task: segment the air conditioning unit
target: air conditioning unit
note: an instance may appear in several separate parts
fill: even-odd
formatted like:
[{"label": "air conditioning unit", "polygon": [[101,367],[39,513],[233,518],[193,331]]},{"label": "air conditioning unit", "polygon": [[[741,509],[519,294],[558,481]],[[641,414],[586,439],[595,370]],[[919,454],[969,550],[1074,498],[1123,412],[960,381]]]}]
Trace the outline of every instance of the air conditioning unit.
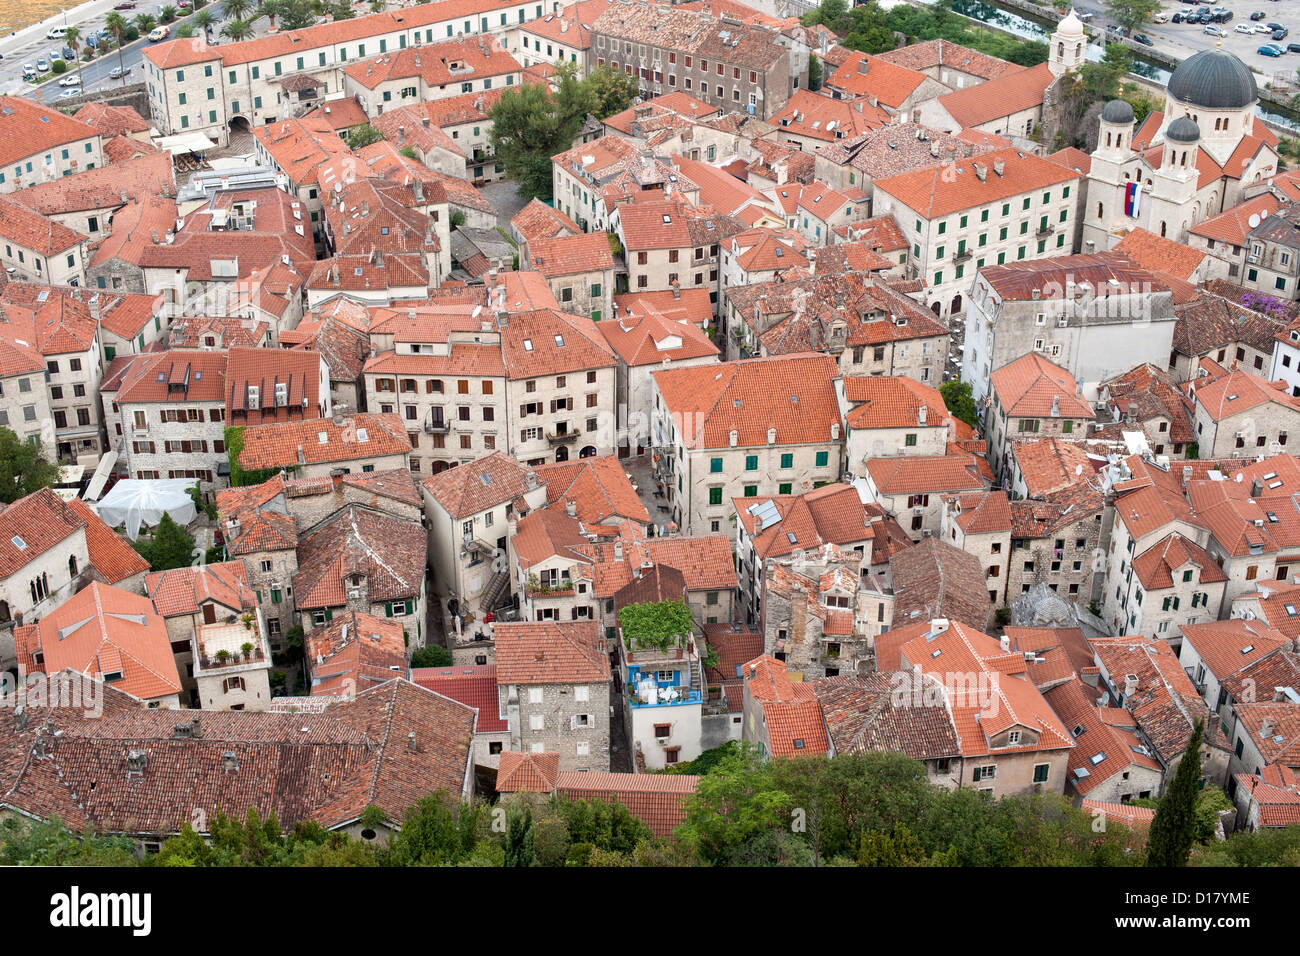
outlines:
[{"label": "air conditioning unit", "polygon": [[914,507],[913,510],[913,515],[919,516],[924,514],[924,507]]},{"label": "air conditioning unit", "polygon": [[260,406],[260,402],[259,387],[255,386],[248,386],[247,406],[248,410],[259,410]]}]

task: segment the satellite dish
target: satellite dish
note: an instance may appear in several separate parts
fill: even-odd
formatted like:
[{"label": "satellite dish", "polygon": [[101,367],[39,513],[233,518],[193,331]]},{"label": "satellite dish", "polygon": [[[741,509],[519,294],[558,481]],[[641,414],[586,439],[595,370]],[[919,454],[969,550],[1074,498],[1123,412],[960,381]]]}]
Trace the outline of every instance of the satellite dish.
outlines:
[{"label": "satellite dish", "polygon": [[1257,227],[1261,223],[1261,218],[1258,213],[1252,213],[1248,220],[1249,225],[1252,229]]},{"label": "satellite dish", "polygon": [[1243,474],[1239,471],[1234,477],[1234,481],[1237,483],[1241,483],[1243,479]]}]

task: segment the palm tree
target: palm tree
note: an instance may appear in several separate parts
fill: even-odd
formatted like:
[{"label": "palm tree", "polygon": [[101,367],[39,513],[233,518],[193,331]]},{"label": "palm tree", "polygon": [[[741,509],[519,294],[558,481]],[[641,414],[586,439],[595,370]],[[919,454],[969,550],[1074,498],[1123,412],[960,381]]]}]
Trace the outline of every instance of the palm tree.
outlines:
[{"label": "palm tree", "polygon": [[215,17],[210,10],[202,9],[197,12],[191,21],[196,28],[203,30],[205,37],[210,40],[210,33],[212,25],[215,21]]},{"label": "palm tree", "polygon": [[122,46],[122,36],[126,32],[128,25],[124,17],[115,10],[106,15],[105,27],[114,35],[119,54],[119,68],[123,76],[123,83],[125,75]]},{"label": "palm tree", "polygon": [[192,23],[187,22],[180,25],[177,29],[175,35],[176,38],[191,38],[195,36],[195,29]]},{"label": "palm tree", "polygon": [[372,13],[378,13],[383,11],[386,6],[386,0],[370,0],[369,7]]},{"label": "palm tree", "polygon": [[177,11],[174,6],[168,5],[162,7],[159,11],[158,17],[161,23],[165,24],[169,24],[175,21],[177,17]]},{"label": "palm tree", "polygon": [[225,19],[233,21],[244,21],[245,17],[253,7],[251,0],[224,0],[222,7],[222,14]]},{"label": "palm tree", "polygon": [[276,26],[276,18],[284,13],[284,5],[282,0],[263,0],[259,5],[260,14],[268,17],[269,25],[269,29],[274,30]]},{"label": "palm tree", "polygon": [[141,34],[147,34],[153,30],[157,25],[157,21],[155,17],[146,13],[140,14],[134,17],[133,22]]},{"label": "palm tree", "polygon": [[78,78],[80,81],[80,59],[77,54],[80,46],[81,32],[76,26],[66,27],[64,41],[66,46],[73,51],[73,56],[74,64],[77,68]]},{"label": "palm tree", "polygon": [[236,42],[247,39],[253,35],[253,31],[251,25],[247,22],[239,19],[235,19],[228,22],[221,32],[222,35]]}]

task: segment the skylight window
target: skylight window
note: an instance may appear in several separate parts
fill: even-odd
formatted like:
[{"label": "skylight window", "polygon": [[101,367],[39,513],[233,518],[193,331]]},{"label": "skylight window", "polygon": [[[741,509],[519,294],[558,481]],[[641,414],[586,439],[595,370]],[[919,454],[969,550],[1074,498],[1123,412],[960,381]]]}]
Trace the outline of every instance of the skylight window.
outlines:
[{"label": "skylight window", "polygon": [[1289,603],[1285,605],[1285,609],[1289,617],[1290,616],[1297,616],[1297,611],[1295,605]]},{"label": "skylight window", "polygon": [[1105,760],[1105,755],[1104,751],[1093,755],[1089,758],[1089,762],[1094,766],[1098,765]]},{"label": "skylight window", "polygon": [[797,538],[795,533],[791,532],[787,532],[787,536],[789,543],[793,544],[797,543]]},{"label": "skylight window", "polygon": [[324,431],[320,431],[318,434],[318,443],[323,445],[328,443],[328,434]]},{"label": "skylight window", "polygon": [[527,351],[533,351],[533,344],[531,338],[525,338],[523,342],[524,349]]},{"label": "skylight window", "polygon": [[368,432],[364,427],[357,430],[357,438],[359,443],[364,443],[368,442]]},{"label": "skylight window", "polygon": [[554,337],[555,345],[558,347],[563,347],[565,344],[563,336],[560,334],[556,334]]},{"label": "skylight window", "polygon": [[16,535],[11,538],[12,543],[21,550],[26,550],[27,545],[21,537]]},{"label": "skylight window", "polygon": [[942,652],[941,648],[933,651],[930,656],[934,659],[940,656]]},{"label": "skylight window", "polygon": [[1251,653],[1254,649],[1254,645],[1247,645],[1242,648],[1240,652],[1243,656]]},{"label": "skylight window", "polygon": [[664,224],[671,224],[671,216],[665,213],[662,217]]},{"label": "skylight window", "polygon": [[1073,730],[1073,736],[1077,738],[1078,737],[1085,733],[1087,729],[1085,725],[1081,724],[1075,726]]}]

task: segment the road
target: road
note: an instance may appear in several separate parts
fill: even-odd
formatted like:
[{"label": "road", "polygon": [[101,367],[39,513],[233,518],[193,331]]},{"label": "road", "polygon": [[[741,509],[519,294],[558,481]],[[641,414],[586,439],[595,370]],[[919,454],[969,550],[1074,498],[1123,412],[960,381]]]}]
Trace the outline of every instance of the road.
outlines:
[{"label": "road", "polygon": [[[51,79],[36,87],[22,79],[22,66],[28,63],[33,64],[43,56],[47,58],[60,57],[63,41],[44,39],[44,30],[39,30],[34,37],[0,40],[0,50],[5,58],[0,63],[0,89],[12,95],[22,95],[56,104],[66,88],[59,85],[58,78]],[[113,86],[140,82],[143,76],[139,67],[145,48],[151,45],[146,38],[124,45],[119,61],[118,51],[114,50],[91,61],[81,61],[81,92],[105,90]],[[77,9],[89,8],[89,15],[76,16],[76,25],[84,38],[105,28],[105,18],[117,0],[104,0]],[[170,4],[139,3],[135,9],[120,11],[129,22],[142,13],[157,16],[162,7]],[[177,29],[193,14],[192,10],[169,25],[173,38]],[[119,67],[119,63],[130,70],[119,80],[110,80],[110,72]],[[208,9],[220,19],[220,6],[209,3]],[[69,16],[68,25],[74,25],[74,19]]]},{"label": "road", "polygon": [[[1154,41],[1157,50],[1181,60],[1201,51],[1219,48],[1236,55],[1255,71],[1267,77],[1283,72],[1294,83],[1296,70],[1300,65],[1300,54],[1292,53],[1279,58],[1271,58],[1257,53],[1260,46],[1273,41],[1268,34],[1244,35],[1234,31],[1238,24],[1253,25],[1249,18],[1251,12],[1260,11],[1265,14],[1264,22],[1279,22],[1292,31],[1281,46],[1300,41],[1300,11],[1295,3],[1285,3],[1274,0],[1233,0],[1204,5],[1225,7],[1233,13],[1233,19],[1226,24],[1217,24],[1229,33],[1222,39],[1205,33],[1205,26],[1182,23],[1149,24],[1143,31]],[[1104,28],[1110,21],[1100,0],[1082,0],[1074,4],[1077,12],[1094,14],[1091,24],[1098,38],[1105,37]],[[1167,4],[1162,9],[1171,14],[1188,6],[1199,7],[1204,4]]]}]

